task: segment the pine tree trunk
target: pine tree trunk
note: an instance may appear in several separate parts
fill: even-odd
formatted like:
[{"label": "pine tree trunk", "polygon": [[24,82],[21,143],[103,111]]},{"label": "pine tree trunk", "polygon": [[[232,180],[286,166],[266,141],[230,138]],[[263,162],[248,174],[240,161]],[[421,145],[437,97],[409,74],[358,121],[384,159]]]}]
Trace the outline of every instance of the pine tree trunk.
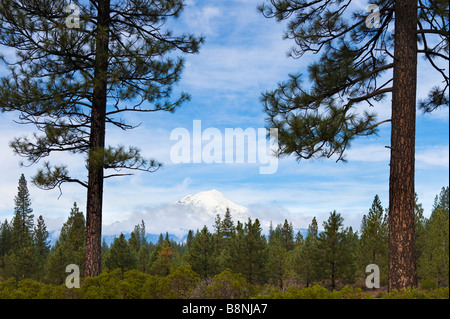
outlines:
[{"label": "pine tree trunk", "polygon": [[108,46],[109,44],[109,20],[110,0],[98,1],[98,18],[96,42],[96,58],[95,62],[93,98],[91,116],[90,149],[88,168],[88,183],[86,217],[86,230],[85,263],[84,276],[87,277],[97,276],[101,270],[101,245],[102,211],[103,183],[104,174],[103,169],[103,153],[105,145],[105,123],[107,95]]},{"label": "pine tree trunk", "polygon": [[416,106],[417,56],[417,0],[403,0],[395,2],[395,46],[393,84],[392,107],[391,157],[390,165],[389,204],[389,261],[388,290],[406,288],[417,286],[415,258],[414,219],[414,210],[415,194],[414,190],[415,174],[415,128]]},{"label": "pine tree trunk", "polygon": [[335,264],[333,260],[331,263],[331,289],[333,292],[336,288],[336,284],[335,271]]}]

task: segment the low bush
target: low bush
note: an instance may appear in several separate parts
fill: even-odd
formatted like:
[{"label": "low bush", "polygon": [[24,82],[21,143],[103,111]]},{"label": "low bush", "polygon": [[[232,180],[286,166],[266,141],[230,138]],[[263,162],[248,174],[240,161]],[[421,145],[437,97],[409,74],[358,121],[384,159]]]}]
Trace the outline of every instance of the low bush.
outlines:
[{"label": "low bush", "polygon": [[238,273],[232,273],[230,269],[227,269],[213,277],[212,282],[206,288],[206,298],[211,299],[244,299],[250,297],[251,290],[251,286],[245,279],[242,274]]},{"label": "low bush", "polygon": [[[57,286],[38,282],[30,279],[26,279],[18,281],[14,278],[9,278],[0,282],[0,299],[72,299],[76,298],[89,299],[157,299],[201,298],[216,299],[244,299],[248,298],[281,299],[369,299],[373,298],[374,293],[370,294],[357,287],[346,286],[339,290],[330,291],[322,286],[316,285],[301,289],[291,285],[284,291],[270,285],[258,287],[250,285],[240,273],[234,273],[228,269],[207,280],[200,280],[199,275],[192,270],[190,266],[184,266],[176,269],[165,277],[150,275],[134,270],[123,273],[120,269],[105,272],[96,277],[86,278],[82,284],[81,288],[75,289],[68,289],[63,285]],[[449,299],[449,288],[431,288],[426,289],[412,288],[392,291],[384,294],[380,292],[375,297],[385,299]]]},{"label": "low bush", "polygon": [[30,279],[25,279],[17,282],[15,278],[10,278],[0,283],[0,299],[63,299],[66,297],[65,290],[65,286],[57,286],[44,284]]},{"label": "low bush", "polygon": [[422,290],[416,288],[412,288],[402,289],[399,291],[395,289],[385,294],[382,298],[385,299],[449,299],[449,287],[439,288],[434,289]]}]

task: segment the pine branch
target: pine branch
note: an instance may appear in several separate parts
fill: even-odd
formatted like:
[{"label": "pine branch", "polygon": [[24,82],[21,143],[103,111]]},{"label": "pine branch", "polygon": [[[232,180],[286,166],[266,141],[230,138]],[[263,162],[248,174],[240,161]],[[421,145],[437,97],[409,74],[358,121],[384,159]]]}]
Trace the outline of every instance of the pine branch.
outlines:
[{"label": "pine branch", "polygon": [[392,92],[392,87],[388,88],[386,88],[377,90],[363,96],[356,98],[350,98],[349,100],[350,102],[355,103],[367,100],[372,98],[378,95],[384,94],[390,92]]}]

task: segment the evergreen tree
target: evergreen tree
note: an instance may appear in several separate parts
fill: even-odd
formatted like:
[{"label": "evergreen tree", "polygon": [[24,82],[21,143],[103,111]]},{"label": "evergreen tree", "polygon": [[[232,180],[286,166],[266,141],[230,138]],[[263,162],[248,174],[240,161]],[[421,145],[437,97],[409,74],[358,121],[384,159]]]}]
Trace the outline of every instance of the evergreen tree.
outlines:
[{"label": "evergreen tree", "polygon": [[353,284],[357,276],[357,252],[359,240],[357,231],[353,231],[351,226],[344,229],[343,234],[343,247],[344,253],[342,257],[343,261],[343,269],[342,273],[341,278],[342,283],[347,284]]},{"label": "evergreen tree", "polygon": [[42,135],[16,138],[11,144],[15,153],[25,157],[31,165],[55,153],[66,152],[82,155],[86,159],[87,180],[70,174],[66,165],[53,166],[47,161],[33,178],[33,183],[44,189],[53,189],[67,182],[75,182],[85,187],[87,192],[85,276],[95,276],[100,273],[101,255],[102,204],[104,179],[129,174],[116,172],[121,170],[155,172],[161,164],[143,157],[138,147],[105,146],[107,124],[126,130],[137,127],[132,123],[124,121],[126,113],[149,113],[157,111],[172,112],[190,98],[185,92],[172,100],[173,86],[179,82],[184,63],[183,59],[175,56],[176,52],[186,54],[197,53],[203,40],[190,34],[175,35],[170,31],[163,31],[162,27],[169,19],[178,17],[184,7],[184,0],[93,0],[75,3],[81,14],[77,25],[71,25],[68,21],[70,16],[64,14],[67,4],[65,0],[45,1],[1,0],[0,5],[0,44],[17,52],[13,61],[1,55],[0,60],[8,66],[9,73],[0,79],[0,111],[20,112],[19,123],[35,125]]},{"label": "evergreen tree", "polygon": [[273,225],[272,221],[271,220],[269,224],[268,239],[269,243],[275,235],[275,230],[273,229]]},{"label": "evergreen tree", "polygon": [[436,197],[432,213],[426,225],[425,232],[424,250],[419,260],[419,275],[423,278],[428,278],[432,280],[436,286],[442,286],[444,287],[449,285],[449,201],[449,187],[445,188],[442,188],[441,193]]},{"label": "evergreen tree", "polygon": [[4,269],[5,267],[5,259],[12,247],[12,228],[9,222],[8,222],[6,218],[5,221],[1,224],[0,225],[0,269]]},{"label": "evergreen tree", "polygon": [[285,246],[285,244],[280,238],[274,237],[268,242],[268,251],[267,272],[271,282],[276,285],[283,289],[283,283],[284,276],[288,266],[288,252]]},{"label": "evergreen tree", "polygon": [[23,174],[22,174],[19,180],[18,193],[15,197],[14,202],[15,202],[14,215],[12,226],[13,245],[15,249],[20,247],[25,243],[23,242],[28,242],[32,234],[34,223],[34,215],[32,214],[33,210],[31,207],[31,201],[30,196],[27,185],[27,182]]},{"label": "evergreen tree", "polygon": [[30,279],[34,279],[35,277],[38,265],[38,258],[36,249],[33,243],[31,235],[25,235],[21,240],[20,245],[16,245],[10,251],[5,261],[5,273],[6,277],[13,277],[17,280]]},{"label": "evergreen tree", "polygon": [[267,278],[266,266],[267,260],[267,243],[265,237],[261,232],[261,228],[258,218],[254,222],[249,218],[247,223],[244,225],[238,221],[235,234],[232,236],[229,248],[230,263],[234,272],[241,273],[248,282],[252,284],[265,282]]},{"label": "evergreen tree", "polygon": [[119,237],[114,239],[114,240],[110,247],[109,252],[105,258],[105,265],[109,270],[113,270],[117,268],[121,269],[122,273],[132,269],[136,269],[137,263],[137,258],[135,253],[125,238],[122,232]]},{"label": "evergreen tree", "polygon": [[293,226],[286,219],[283,224],[278,224],[274,231],[272,225],[270,226],[269,231],[268,254],[268,259],[267,268],[269,276],[275,285],[276,283],[282,290],[283,286],[283,279],[288,267],[288,262],[289,258],[288,253],[295,248]]},{"label": "evergreen tree", "polygon": [[[290,80],[280,84],[277,89],[263,94],[262,98],[267,116],[268,128],[278,129],[279,155],[293,155],[300,159],[337,156],[337,161],[345,160],[345,151],[357,137],[375,135],[379,126],[391,122],[389,201],[389,290],[417,286],[414,239],[414,188],[416,105],[426,112],[448,106],[449,77],[441,62],[448,65],[449,1],[435,0],[431,1],[401,0],[386,1],[376,0],[368,1],[373,12],[369,13],[342,1],[272,0],[259,6],[260,13],[269,18],[275,18],[279,21],[289,20],[285,37],[296,42],[289,55],[298,58],[308,53],[321,54],[308,68],[309,80],[302,82],[302,74],[290,74]],[[416,103],[418,70],[416,62],[420,53],[443,82],[443,86],[433,86],[427,98]],[[372,107],[387,95],[392,94],[391,118],[378,120],[375,113],[359,107],[361,101]]]},{"label": "evergreen tree", "polygon": [[303,236],[301,232],[302,231],[298,231],[295,237],[295,241],[294,243],[295,247],[299,246],[299,245],[303,244],[304,240]]},{"label": "evergreen tree", "polygon": [[49,234],[43,218],[41,214],[38,218],[37,223],[34,230],[33,237],[36,248],[38,252],[38,255],[44,258],[45,259],[50,250],[50,247]]},{"label": "evergreen tree", "polygon": [[12,242],[12,246],[7,259],[7,267],[6,271],[7,275],[12,276],[18,279],[29,278],[33,278],[36,271],[37,261],[37,253],[34,245],[32,236],[34,221],[33,209],[31,207],[31,201],[26,180],[23,174],[22,174],[19,180],[18,193],[14,200],[15,204],[11,236]]},{"label": "evergreen tree", "polygon": [[174,267],[175,263],[174,263],[176,258],[174,249],[168,240],[163,240],[162,244],[157,246],[153,252],[151,257],[151,261],[152,261],[150,270],[151,274],[164,277],[168,275]]},{"label": "evergreen tree", "polygon": [[220,214],[216,214],[215,222],[213,227],[214,229],[214,234],[216,235],[216,239],[219,240],[223,237],[222,222],[222,220]]},{"label": "evergreen tree", "polygon": [[169,246],[173,248],[172,241],[170,240],[168,232],[166,232],[164,239],[164,243],[165,243]]},{"label": "evergreen tree", "polygon": [[366,266],[370,264],[375,264],[379,267],[381,275],[387,279],[388,251],[388,229],[387,218],[378,195],[375,195],[373,202],[368,214],[363,216],[360,239],[358,247],[358,268],[361,274],[365,275]]},{"label": "evergreen tree", "polygon": [[[419,203],[417,194],[415,194],[414,212],[415,216],[415,229],[414,233],[415,239],[415,259],[417,264],[419,260],[424,252],[426,248],[426,244],[425,243],[427,239],[426,228],[427,220],[424,216],[424,210],[421,203]],[[422,279],[420,274],[418,272],[418,280]]]},{"label": "evergreen tree", "polygon": [[229,263],[230,259],[229,252],[229,246],[231,242],[231,238],[235,231],[235,227],[231,215],[229,208],[227,208],[223,219],[222,220],[219,214],[216,219],[214,229],[215,229],[214,238],[215,239],[214,256],[216,263],[217,268],[216,272],[219,273],[230,267]]},{"label": "evergreen tree", "polygon": [[281,242],[286,251],[291,251],[294,247],[295,246],[294,239],[294,232],[292,223],[288,223],[287,219],[285,219],[284,223],[281,227],[281,233],[280,231],[281,238]]},{"label": "evergreen tree", "polygon": [[201,278],[206,278],[211,277],[217,273],[217,266],[215,245],[215,241],[212,234],[208,230],[208,229],[205,225],[201,231],[196,233],[191,246],[189,250],[189,260],[193,271],[200,275]]},{"label": "evergreen tree", "polygon": [[308,232],[303,244],[296,247],[294,253],[293,261],[294,263],[293,268],[303,283],[308,287],[314,283],[317,279],[318,275],[316,269],[317,248],[318,234],[318,226],[316,218],[314,217],[311,223],[308,227]]},{"label": "evergreen tree", "polygon": [[67,221],[63,224],[59,237],[50,253],[47,261],[48,281],[55,284],[62,284],[67,276],[66,267],[70,264],[76,264],[80,269],[81,274],[83,274],[84,268],[84,256],[85,240],[84,242],[86,228],[85,227],[85,218],[83,212],[80,211],[76,203],[74,203]]},{"label": "evergreen tree", "polygon": [[222,221],[222,225],[221,228],[222,230],[223,238],[228,239],[230,239],[233,234],[234,234],[235,230],[234,222],[233,222],[230,210],[227,207],[224,218]]},{"label": "evergreen tree", "polygon": [[150,271],[151,265],[150,263],[151,249],[149,245],[142,245],[137,254],[137,270],[141,271],[142,272],[147,273]]},{"label": "evergreen tree", "polygon": [[36,279],[41,280],[44,276],[44,266],[46,263],[47,258],[50,251],[50,243],[48,238],[49,234],[42,215],[38,216],[37,224],[34,230],[33,237],[34,245],[36,249],[37,259]]},{"label": "evergreen tree", "polygon": [[316,268],[318,278],[327,282],[332,290],[336,289],[338,282],[346,283],[352,280],[352,272],[354,276],[354,270],[353,266],[354,260],[353,252],[348,248],[352,248],[351,242],[354,238],[354,234],[351,229],[343,230],[343,218],[335,211],[330,213],[328,220],[323,222],[324,231],[319,234],[317,243]]},{"label": "evergreen tree", "polygon": [[[103,238],[102,241],[102,254],[106,253],[109,249],[109,247],[108,243],[107,243],[105,238]],[[103,261],[103,258],[102,259]]]},{"label": "evergreen tree", "polygon": [[147,241],[146,236],[145,223],[142,219],[141,224],[136,225],[128,241],[129,244],[137,258],[137,267],[136,265],[137,270],[141,271],[145,273],[148,273],[150,269],[150,253],[151,255],[150,247]]},{"label": "evergreen tree", "polygon": [[143,247],[147,245],[146,234],[145,227],[145,223],[142,219],[140,226],[139,224],[134,227],[134,231],[132,232],[130,237],[128,241],[131,246],[134,249],[135,253],[139,251],[141,247]]},{"label": "evergreen tree", "polygon": [[194,236],[194,232],[193,230],[189,230],[188,233],[186,240],[186,248],[189,253],[190,248],[191,248],[193,241],[195,234]]},{"label": "evergreen tree", "polygon": [[162,233],[161,232],[158,238],[157,244],[158,246],[162,246],[164,243],[164,237]]}]

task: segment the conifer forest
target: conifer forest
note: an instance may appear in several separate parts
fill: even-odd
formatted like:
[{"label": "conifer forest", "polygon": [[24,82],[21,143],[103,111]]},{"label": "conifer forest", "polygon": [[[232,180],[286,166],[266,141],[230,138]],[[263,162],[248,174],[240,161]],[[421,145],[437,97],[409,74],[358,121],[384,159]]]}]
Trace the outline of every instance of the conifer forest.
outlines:
[{"label": "conifer forest", "polygon": [[[85,216],[75,202],[70,210],[67,220],[62,226],[60,235],[54,245],[50,245],[49,236],[43,217],[34,217],[26,181],[23,174],[19,180],[18,193],[14,199],[15,207],[14,217],[2,223],[0,229],[0,298],[141,298],[162,299],[195,298],[221,299],[234,298],[372,298],[376,297],[395,298],[448,298],[449,272],[449,187],[444,187],[434,200],[433,210],[429,218],[425,218],[422,206],[417,197],[415,204],[415,225],[417,270],[420,290],[387,291],[388,243],[388,212],[377,195],[363,216],[360,231],[345,226],[344,219],[337,211],[330,212],[328,220],[320,226],[313,217],[305,236],[294,230],[294,226],[287,219],[283,224],[271,225],[268,234],[263,234],[258,219],[248,219],[246,223],[235,222],[229,210],[217,215],[213,229],[203,228],[189,231],[183,243],[170,240],[167,233],[161,233],[157,242],[153,243],[147,240],[144,222],[137,224],[127,239],[123,233],[116,237],[111,244],[102,243],[102,273],[98,276],[86,279],[80,289],[68,289],[66,281],[70,273],[66,268],[70,264],[83,265],[85,244]],[[368,289],[365,283],[367,277],[366,266],[371,264],[378,265],[380,273],[380,289]]]}]

